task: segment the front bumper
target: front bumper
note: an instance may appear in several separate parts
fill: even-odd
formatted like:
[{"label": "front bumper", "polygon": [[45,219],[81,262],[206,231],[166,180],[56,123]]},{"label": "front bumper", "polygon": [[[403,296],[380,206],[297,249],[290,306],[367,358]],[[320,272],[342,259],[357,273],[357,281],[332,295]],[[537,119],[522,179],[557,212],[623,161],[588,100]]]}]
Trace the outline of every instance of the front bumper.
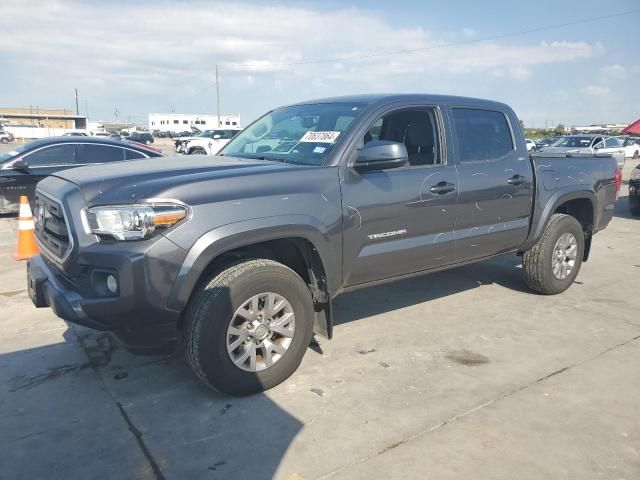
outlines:
[{"label": "front bumper", "polygon": [[[50,307],[57,316],[72,323],[103,331],[110,331],[130,352],[141,354],[167,353],[175,350],[180,312],[166,307],[166,298],[160,299],[169,293],[162,284],[150,279],[150,277],[170,279],[172,267],[158,272],[157,262],[152,259],[116,251],[94,254],[88,265],[75,265],[73,276],[41,254],[31,258],[27,265],[27,283],[29,295],[37,308]],[[101,286],[105,273],[112,273],[118,280],[118,291],[113,295]]]}]

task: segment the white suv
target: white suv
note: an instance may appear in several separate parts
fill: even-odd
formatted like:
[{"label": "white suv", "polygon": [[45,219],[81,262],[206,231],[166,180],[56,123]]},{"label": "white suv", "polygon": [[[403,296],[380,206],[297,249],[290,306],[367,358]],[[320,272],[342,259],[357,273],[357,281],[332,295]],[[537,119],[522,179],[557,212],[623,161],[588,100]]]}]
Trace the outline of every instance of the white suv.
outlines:
[{"label": "white suv", "polygon": [[214,155],[234,137],[238,133],[242,130],[238,129],[219,129],[209,131],[207,136],[200,136],[189,139],[185,144],[184,142],[182,149],[183,153],[190,155],[198,154],[201,155]]}]

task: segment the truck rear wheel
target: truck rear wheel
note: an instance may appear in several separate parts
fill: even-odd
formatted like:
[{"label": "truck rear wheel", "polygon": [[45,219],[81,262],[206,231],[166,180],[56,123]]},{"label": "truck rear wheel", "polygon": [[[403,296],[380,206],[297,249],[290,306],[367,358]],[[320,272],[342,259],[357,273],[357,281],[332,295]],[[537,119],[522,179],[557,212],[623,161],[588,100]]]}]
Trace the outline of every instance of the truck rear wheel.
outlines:
[{"label": "truck rear wheel", "polygon": [[308,287],[296,273],[284,265],[268,259],[246,260],[215,274],[195,292],[186,312],[184,339],[186,358],[193,372],[208,386],[228,394],[242,396],[264,391],[277,385],[289,377],[298,367],[311,340],[313,325],[313,305]]},{"label": "truck rear wheel", "polygon": [[532,248],[523,254],[523,268],[527,285],[532,289],[540,293],[548,295],[561,293],[573,283],[579,271],[584,251],[584,235],[581,224],[573,217],[565,214],[554,214],[551,218],[542,237]]},{"label": "truck rear wheel", "polygon": [[204,148],[199,147],[195,147],[191,149],[188,152],[189,155],[206,155],[207,153]]}]

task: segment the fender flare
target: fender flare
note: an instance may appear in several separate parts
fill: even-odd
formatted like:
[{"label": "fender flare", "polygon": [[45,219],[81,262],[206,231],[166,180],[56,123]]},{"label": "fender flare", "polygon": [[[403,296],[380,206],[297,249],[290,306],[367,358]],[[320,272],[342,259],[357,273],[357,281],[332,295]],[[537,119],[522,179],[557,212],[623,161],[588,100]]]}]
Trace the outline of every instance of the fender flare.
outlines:
[{"label": "fender flare", "polygon": [[[544,232],[551,217],[559,206],[568,201],[579,199],[586,199],[590,201],[592,207],[594,224],[596,223],[597,207],[597,197],[593,190],[584,189],[582,185],[573,185],[556,191],[546,199],[543,209],[540,206],[534,207],[534,215],[531,228],[528,236],[520,251],[525,251],[531,248],[540,238]],[[540,212],[537,216],[535,212]]]},{"label": "fender flare", "polygon": [[202,274],[215,258],[229,251],[246,246],[267,241],[288,238],[302,238],[309,241],[315,248],[322,262],[327,279],[327,285],[329,292],[335,292],[338,281],[338,261],[331,244],[330,235],[326,228],[313,217],[304,215],[286,215],[246,220],[224,225],[209,231],[201,236],[189,250],[178,273],[167,304],[169,308],[180,310],[185,308],[194,289]]}]

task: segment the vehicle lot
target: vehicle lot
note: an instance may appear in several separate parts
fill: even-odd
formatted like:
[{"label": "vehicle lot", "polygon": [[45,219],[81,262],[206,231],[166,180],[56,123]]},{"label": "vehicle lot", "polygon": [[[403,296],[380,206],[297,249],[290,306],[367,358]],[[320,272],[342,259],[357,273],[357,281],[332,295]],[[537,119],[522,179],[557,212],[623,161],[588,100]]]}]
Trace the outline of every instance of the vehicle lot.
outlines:
[{"label": "vehicle lot", "polygon": [[[0,452],[0,478],[470,478],[638,478],[640,474],[640,417],[636,412],[640,397],[640,297],[640,219],[629,218],[625,184],[611,226],[595,237],[590,261],[584,264],[576,285],[560,296],[545,297],[528,293],[521,277],[517,257],[509,257],[345,295],[337,300],[335,340],[318,340],[293,378],[265,394],[237,400],[205,390],[193,377],[180,355],[165,357],[133,357],[117,346],[108,335],[65,324],[46,309],[34,310],[25,292],[25,265],[8,259],[15,242],[15,219],[0,218],[0,438],[5,448]],[[623,178],[628,179],[634,161],[628,161]]]}]

